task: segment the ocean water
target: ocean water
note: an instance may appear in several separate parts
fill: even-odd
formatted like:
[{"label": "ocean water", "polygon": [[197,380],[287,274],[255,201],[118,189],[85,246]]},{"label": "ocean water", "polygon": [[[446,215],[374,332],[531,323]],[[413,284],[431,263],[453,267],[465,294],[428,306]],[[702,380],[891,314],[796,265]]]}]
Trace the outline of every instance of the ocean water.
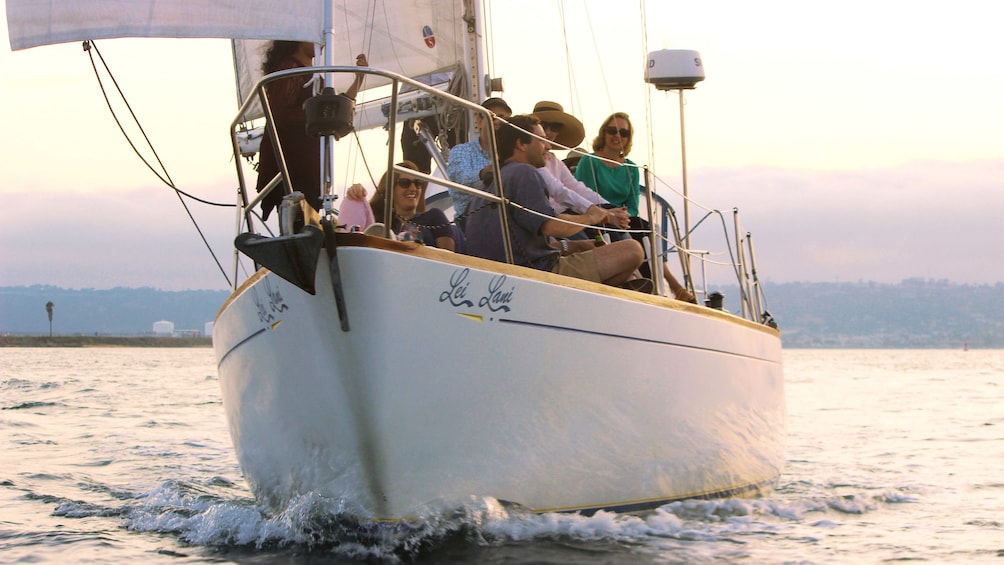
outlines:
[{"label": "ocean water", "polygon": [[306,496],[277,515],[258,508],[240,474],[223,415],[211,349],[0,349],[0,562],[289,563],[417,562],[422,563],[872,563],[913,560],[937,563],[1004,562],[1004,350],[789,350],[784,352],[789,418],[788,462],[776,490],[760,498],[675,503],[641,514],[529,514],[481,497],[390,536],[338,517],[325,502]]}]

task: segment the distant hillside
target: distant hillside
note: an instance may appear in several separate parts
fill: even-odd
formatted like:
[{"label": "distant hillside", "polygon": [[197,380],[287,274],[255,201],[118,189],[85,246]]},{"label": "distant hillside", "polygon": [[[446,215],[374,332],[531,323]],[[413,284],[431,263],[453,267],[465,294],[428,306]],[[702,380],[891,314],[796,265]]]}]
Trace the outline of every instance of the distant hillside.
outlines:
[{"label": "distant hillside", "polygon": [[[1004,348],[1004,282],[993,285],[963,285],[933,280],[909,279],[897,284],[883,284],[871,282],[845,283],[794,283],[766,284],[764,288],[770,311],[781,327],[785,347],[938,348]],[[737,286],[723,291],[737,297]]]},{"label": "distant hillside", "polygon": [[[769,310],[781,329],[785,347],[961,348],[965,344],[973,348],[1004,348],[1004,284],[986,285],[962,285],[941,281],[910,279],[897,284],[860,283],[785,283],[764,285]],[[160,320],[172,321],[177,330],[202,330],[206,322],[211,321],[228,294],[225,290],[163,291],[149,288],[81,289],[77,290],[46,286],[0,287],[0,333],[47,335],[49,326],[44,304],[54,302],[53,334],[143,335],[151,333],[153,323]],[[738,289],[733,286],[709,288],[726,294],[726,309],[738,311]]]},{"label": "distant hillside", "polygon": [[211,337],[188,337],[120,336],[62,335],[50,337],[46,336],[32,336],[0,334],[0,347],[56,347],[60,348],[73,347],[85,348],[116,347],[176,348],[201,347],[212,347]]}]

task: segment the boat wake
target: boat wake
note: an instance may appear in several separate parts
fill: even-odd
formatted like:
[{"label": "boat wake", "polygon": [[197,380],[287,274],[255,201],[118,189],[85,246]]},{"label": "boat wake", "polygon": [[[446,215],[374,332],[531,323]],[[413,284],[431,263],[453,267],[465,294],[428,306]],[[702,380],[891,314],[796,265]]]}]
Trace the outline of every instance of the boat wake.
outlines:
[{"label": "boat wake", "polygon": [[270,513],[247,496],[235,496],[242,489],[221,478],[206,486],[172,480],[138,496],[119,495],[126,504],[117,508],[51,497],[46,501],[57,505],[52,515],[70,518],[100,517],[118,519],[127,531],[175,535],[181,545],[216,554],[274,557],[305,554],[350,560],[408,561],[431,556],[447,559],[472,559],[492,551],[538,551],[549,545],[566,548],[570,543],[584,551],[627,551],[636,555],[665,555],[667,551],[686,560],[749,556],[759,540],[786,538],[797,544],[818,541],[851,516],[879,512],[888,505],[916,501],[916,495],[904,489],[867,489],[836,485],[792,485],[767,498],[678,501],[644,513],[622,514],[601,511],[591,516],[561,513],[536,514],[492,498],[472,497],[462,505],[429,506],[421,515],[409,521],[379,522],[356,519],[346,512],[342,503],[311,495],[299,497],[279,513]]}]

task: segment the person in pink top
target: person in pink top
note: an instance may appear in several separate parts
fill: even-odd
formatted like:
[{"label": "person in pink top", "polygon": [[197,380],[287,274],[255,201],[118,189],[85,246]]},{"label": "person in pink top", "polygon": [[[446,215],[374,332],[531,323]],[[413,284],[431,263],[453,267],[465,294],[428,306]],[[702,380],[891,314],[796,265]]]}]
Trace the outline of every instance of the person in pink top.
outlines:
[{"label": "person in pink top", "polygon": [[[460,253],[465,253],[465,244],[462,232],[447,219],[443,211],[437,208],[426,208],[425,195],[428,182],[407,173],[392,171],[383,175],[376,187],[373,195],[368,204],[364,202],[368,191],[360,184],[353,184],[348,190],[342,208],[346,210],[356,209],[360,206],[368,206],[370,211],[363,223],[357,224],[359,228],[364,230],[374,223],[388,223],[392,231],[398,239],[416,241],[443,249]],[[387,222],[385,218],[386,187],[388,174],[392,174],[392,218]],[[419,171],[418,166],[410,161],[404,161],[397,164],[407,169]],[[357,223],[360,214],[351,214],[353,220],[345,221],[349,214],[340,215],[339,221]]]}]

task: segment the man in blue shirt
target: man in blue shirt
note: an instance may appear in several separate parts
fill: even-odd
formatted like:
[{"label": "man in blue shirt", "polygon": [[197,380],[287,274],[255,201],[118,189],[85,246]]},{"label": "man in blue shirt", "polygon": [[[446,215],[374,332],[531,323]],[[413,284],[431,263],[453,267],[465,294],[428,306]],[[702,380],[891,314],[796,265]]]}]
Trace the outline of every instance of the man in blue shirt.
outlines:
[{"label": "man in blue shirt", "polygon": [[[485,190],[485,184],[482,179],[487,178],[492,169],[493,161],[490,156],[491,142],[490,137],[492,129],[487,126],[487,120],[482,113],[475,113],[475,125],[480,133],[478,139],[451,148],[446,171],[448,178],[453,182],[481,190]],[[453,203],[455,223],[463,229],[466,218],[465,214],[470,210],[469,206],[474,196],[452,188],[448,188]],[[502,98],[488,98],[481,105],[501,118],[509,118],[512,114],[512,110]],[[499,126],[496,122],[495,129]]]}]

